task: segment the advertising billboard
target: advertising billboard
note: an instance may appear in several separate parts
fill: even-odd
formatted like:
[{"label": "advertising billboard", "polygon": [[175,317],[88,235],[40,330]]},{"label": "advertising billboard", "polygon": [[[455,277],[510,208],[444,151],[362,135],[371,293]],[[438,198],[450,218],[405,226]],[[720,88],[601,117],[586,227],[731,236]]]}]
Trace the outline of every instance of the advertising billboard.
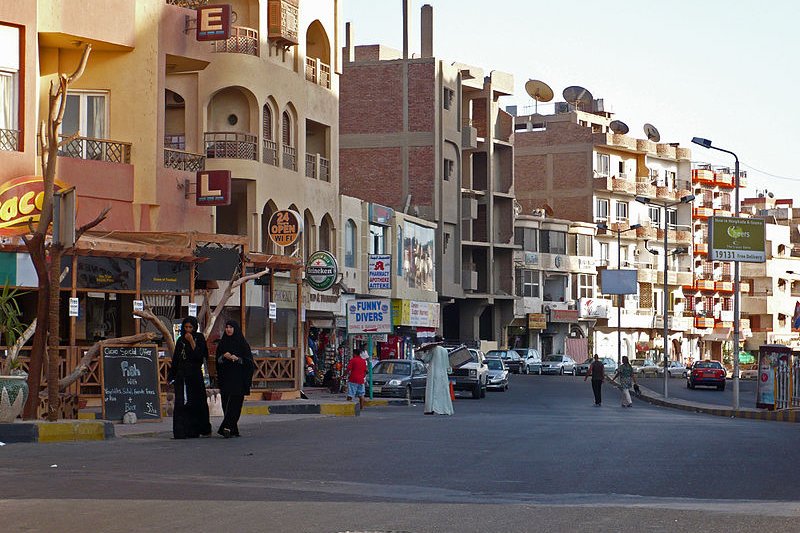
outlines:
[{"label": "advertising billboard", "polygon": [[357,300],[351,300],[347,305],[347,330],[348,334],[371,334],[390,333],[392,329],[391,310],[391,301],[387,299],[359,299]]},{"label": "advertising billboard", "polygon": [[403,270],[402,275],[409,288],[416,288],[431,291],[435,290],[435,270],[434,266],[435,250],[435,230],[405,221],[403,229]]},{"label": "advertising billboard", "polygon": [[385,255],[369,254],[368,290],[379,289],[391,289],[391,277],[392,255]]},{"label": "advertising billboard", "polygon": [[608,270],[601,270],[600,277],[600,281],[601,293],[607,295],[618,295],[637,294],[637,270],[622,269]]},{"label": "advertising billboard", "polygon": [[765,220],[757,218],[744,218],[712,216],[709,220],[709,257],[716,261],[732,261],[762,263],[766,261]]}]

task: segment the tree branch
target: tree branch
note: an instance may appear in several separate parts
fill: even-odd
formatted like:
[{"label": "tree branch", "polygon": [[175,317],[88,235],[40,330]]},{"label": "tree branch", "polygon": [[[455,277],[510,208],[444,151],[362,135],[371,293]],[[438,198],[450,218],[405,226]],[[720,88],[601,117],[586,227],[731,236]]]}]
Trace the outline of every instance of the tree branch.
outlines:
[{"label": "tree branch", "polygon": [[160,321],[150,309],[145,309],[142,311],[134,311],[133,314],[142,318],[148,321],[154,325],[162,335],[167,345],[168,351],[173,354],[175,350],[175,343],[172,332],[168,330],[161,320]]},{"label": "tree branch", "polygon": [[95,219],[88,223],[82,226],[76,231],[75,238],[76,243],[82,236],[85,232],[93,228],[98,225],[106,219],[108,214],[112,208],[106,206],[99,215]]},{"label": "tree branch", "polygon": [[83,51],[80,63],[74,72],[66,80],[68,84],[70,84],[77,80],[83,73],[87,64],[90,53],[92,49],[92,44],[87,43]]},{"label": "tree branch", "polygon": [[231,286],[231,290],[237,288],[243,284],[249,281],[253,280],[258,279],[269,273],[269,269],[262,270],[263,271],[241,277],[233,282],[232,282]]},{"label": "tree branch", "polygon": [[58,386],[60,391],[64,390],[79,379],[88,372],[90,363],[99,355],[104,345],[109,344],[119,344],[130,345],[139,343],[145,341],[150,341],[154,340],[156,335],[150,332],[140,334],[101,341],[92,345],[72,372],[64,378],[58,381]]}]

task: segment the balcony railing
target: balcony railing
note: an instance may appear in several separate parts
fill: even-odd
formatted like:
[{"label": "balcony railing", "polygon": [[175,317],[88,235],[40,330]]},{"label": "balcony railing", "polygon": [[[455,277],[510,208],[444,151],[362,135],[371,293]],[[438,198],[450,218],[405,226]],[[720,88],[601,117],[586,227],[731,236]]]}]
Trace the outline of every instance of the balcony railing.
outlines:
[{"label": "balcony railing", "polygon": [[206,157],[215,159],[223,158],[253,160],[257,160],[257,137],[251,134],[235,132],[206,132],[204,135],[205,153]]},{"label": "balcony railing", "polygon": [[331,87],[331,77],[330,66],[324,63],[320,62],[319,65],[319,84],[324,87],[330,89]]},{"label": "balcony railing", "polygon": [[20,132],[18,130],[0,129],[0,151],[18,151],[19,147],[19,136]]},{"label": "balcony railing", "polygon": [[331,181],[330,170],[330,160],[326,158],[319,156],[319,179],[322,181],[329,182]]},{"label": "balcony railing", "polygon": [[164,167],[184,171],[195,172],[205,170],[205,156],[184,151],[165,147],[164,150]]},{"label": "balcony railing", "polygon": [[310,57],[306,57],[305,75],[307,80],[313,83],[318,84],[326,88],[330,89],[331,85],[331,81],[330,66],[316,58]]},{"label": "balcony railing", "polygon": [[311,178],[316,178],[317,160],[316,154],[312,154],[306,153],[305,158],[305,176]]},{"label": "balcony railing", "polygon": [[278,146],[277,142],[268,139],[264,139],[262,143],[262,159],[263,163],[268,164],[274,166],[278,166]]},{"label": "balcony railing", "polygon": [[182,134],[178,135],[164,135],[164,147],[176,150],[185,150],[186,148],[185,135]]},{"label": "balcony railing", "polygon": [[283,167],[287,169],[297,171],[297,152],[296,148],[291,146],[283,145]]},{"label": "balcony railing", "polygon": [[259,34],[257,30],[250,28],[234,26],[231,29],[231,36],[228,40],[213,41],[213,52],[238,53],[259,56]]},{"label": "balcony railing", "polygon": [[[83,137],[76,137],[71,140],[59,148],[58,156],[65,157],[125,164],[130,164],[131,143],[116,141],[105,139],[99,139]],[[61,134],[60,139],[62,140],[71,138]]]}]

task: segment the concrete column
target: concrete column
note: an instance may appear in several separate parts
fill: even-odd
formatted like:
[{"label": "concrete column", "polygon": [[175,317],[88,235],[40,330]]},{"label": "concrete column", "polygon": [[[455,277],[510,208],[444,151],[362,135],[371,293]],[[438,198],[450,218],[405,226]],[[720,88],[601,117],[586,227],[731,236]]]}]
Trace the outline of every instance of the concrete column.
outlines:
[{"label": "concrete column", "polygon": [[409,4],[408,0],[403,0],[402,5],[403,37],[403,59],[407,60],[409,56],[408,52],[409,46],[409,35],[408,31],[409,27]]},{"label": "concrete column", "polygon": [[433,7],[429,4],[424,4],[421,9],[421,58],[428,58],[433,57]]},{"label": "concrete column", "polygon": [[355,59],[354,48],[355,44],[354,41],[354,30],[351,22],[347,22],[345,26],[345,42],[344,53],[345,57],[343,59],[344,62],[353,62]]}]

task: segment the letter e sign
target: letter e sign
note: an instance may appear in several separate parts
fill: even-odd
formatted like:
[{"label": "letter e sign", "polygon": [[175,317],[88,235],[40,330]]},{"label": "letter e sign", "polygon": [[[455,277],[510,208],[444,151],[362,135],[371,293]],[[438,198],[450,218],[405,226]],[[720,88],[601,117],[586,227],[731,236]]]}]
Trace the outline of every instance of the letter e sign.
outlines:
[{"label": "letter e sign", "polygon": [[219,206],[230,205],[231,201],[231,172],[226,170],[215,170],[211,171],[199,171],[196,175],[196,206]]},{"label": "letter e sign", "polygon": [[230,37],[231,19],[232,8],[228,3],[223,5],[207,5],[197,8],[197,18],[196,39],[199,41],[205,41],[226,40]]}]

